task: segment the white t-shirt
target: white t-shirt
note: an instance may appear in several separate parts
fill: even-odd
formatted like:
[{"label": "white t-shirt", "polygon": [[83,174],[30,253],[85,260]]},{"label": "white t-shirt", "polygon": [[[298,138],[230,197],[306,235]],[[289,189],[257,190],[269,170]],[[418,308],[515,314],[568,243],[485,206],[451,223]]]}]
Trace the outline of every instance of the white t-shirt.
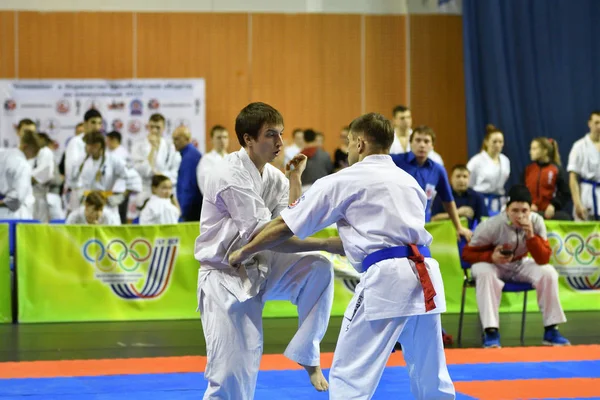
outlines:
[{"label": "white t-shirt", "polygon": [[[569,155],[567,169],[567,171],[576,173],[580,178],[597,182],[598,184],[595,194],[598,207],[600,207],[600,152],[596,147],[589,134],[574,143]],[[581,182],[580,185],[580,195],[582,204],[588,211],[591,216],[593,213],[593,185]]]},{"label": "white t-shirt", "polygon": [[171,200],[159,197],[153,194],[140,212],[139,223],[141,225],[154,225],[173,224],[177,224],[181,213],[179,209],[174,205],[172,204]]},{"label": "white t-shirt", "polygon": [[[425,228],[426,195],[414,178],[396,166],[389,155],[371,155],[350,167],[316,181],[310,189],[281,213],[283,219],[296,236],[303,239],[335,222],[348,260],[358,272],[363,272],[357,291],[364,290],[365,312],[368,320],[425,314],[425,303],[422,288],[414,265],[405,258],[385,260],[375,264],[364,273],[362,263],[366,256],[381,249],[412,244],[429,246],[433,238]],[[434,299],[437,308],[429,313],[442,313],[446,308],[442,278],[437,261],[427,258],[426,265],[437,295]]]}]

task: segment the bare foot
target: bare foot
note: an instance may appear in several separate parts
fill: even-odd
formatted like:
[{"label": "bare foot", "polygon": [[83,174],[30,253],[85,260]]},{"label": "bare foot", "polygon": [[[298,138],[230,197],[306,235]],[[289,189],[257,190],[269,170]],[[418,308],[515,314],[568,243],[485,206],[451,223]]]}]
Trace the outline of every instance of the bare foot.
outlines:
[{"label": "bare foot", "polygon": [[308,366],[299,364],[303,366],[309,375],[311,383],[317,391],[323,392],[328,390],[328,383],[323,374],[321,370],[320,366]]}]

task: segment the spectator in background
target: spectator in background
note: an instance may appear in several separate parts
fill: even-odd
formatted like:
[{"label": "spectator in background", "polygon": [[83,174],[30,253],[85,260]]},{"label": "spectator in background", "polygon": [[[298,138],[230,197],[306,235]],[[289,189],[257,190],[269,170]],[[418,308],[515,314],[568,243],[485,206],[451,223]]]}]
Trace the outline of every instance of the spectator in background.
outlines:
[{"label": "spectator in background", "polygon": [[515,185],[510,190],[506,210],[497,215],[482,222],[477,228],[470,243],[463,250],[462,258],[472,264],[472,273],[476,283],[476,295],[480,318],[484,331],[483,348],[500,347],[499,320],[499,308],[503,288],[506,280],[530,283],[535,287],[539,307],[542,313],[544,326],[543,344],[556,346],[569,345],[569,341],[560,334],[556,326],[567,321],[560,303],[558,284],[558,273],[549,262],[552,251],[548,242],[543,218],[538,214],[530,212],[531,195],[524,185]]},{"label": "spectator in background", "polygon": [[[167,176],[175,185],[177,182],[179,169],[181,162],[181,156],[172,143],[163,137],[165,126],[165,119],[163,115],[156,113],[150,116],[147,126],[148,134],[146,140],[138,140],[132,147],[131,154],[133,165],[141,177],[143,186],[142,192],[135,196],[137,206],[138,210],[151,195],[151,185],[152,177],[158,174]],[[135,212],[130,212],[128,217],[133,219],[137,216]]]},{"label": "spectator in background", "polygon": [[285,147],[284,152],[284,166],[296,155],[305,147],[304,134],[303,129],[295,128],[292,134],[293,138],[293,143],[290,145]]},{"label": "spectator in background", "polygon": [[483,195],[486,201],[486,205],[490,216],[498,214],[505,202],[505,186],[510,174],[510,161],[502,152],[504,145],[504,136],[502,132],[493,125],[489,124],[486,128],[486,133],[480,153],[472,157],[467,164],[470,174],[470,180],[469,187]]},{"label": "spectator in background", "polygon": [[50,184],[54,176],[55,166],[54,156],[51,150],[43,144],[43,140],[39,137],[35,131],[25,130],[21,135],[20,148],[32,169],[32,178],[31,182],[32,186],[33,196],[35,200],[33,206],[33,218],[45,223],[49,222],[50,216],[47,196],[49,192]]},{"label": "spectator in background", "polygon": [[316,132],[316,135],[315,144],[317,147],[322,149],[324,145],[324,134],[320,132]]},{"label": "spectator in background", "polygon": [[458,236],[463,236],[468,242],[472,234],[469,229],[462,227],[448,180],[447,174],[443,166],[429,159],[428,157],[435,139],[435,132],[430,128],[426,126],[419,126],[411,133],[410,142],[412,150],[406,153],[391,155],[392,159],[397,166],[405,171],[410,175],[414,177],[427,196],[426,222],[431,221],[431,216],[432,204],[434,197],[439,196],[440,197],[444,208],[455,226]]},{"label": "spectator in background", "polygon": [[569,173],[569,182],[574,208],[574,215],[576,220],[600,220],[600,109],[591,113],[588,121],[588,125],[590,130],[588,134],[574,143],[570,152],[567,169]]},{"label": "spectator in background", "polygon": [[349,140],[348,138],[349,128],[350,127],[346,126],[342,128],[340,135],[340,147],[335,150],[334,157],[334,172],[338,171],[349,166],[348,161],[348,144]]},{"label": "spectator in background", "polygon": [[109,225],[114,226],[121,225],[121,221],[117,213],[106,207],[106,200],[100,191],[92,191],[87,194],[84,201],[84,205],[80,207],[69,215],[65,223],[71,225]]},{"label": "spectator in background", "polygon": [[31,181],[31,168],[22,152],[18,149],[12,149],[0,148],[0,219],[32,219],[32,213],[31,206],[28,202],[33,199]]},{"label": "spectator in background", "polygon": [[229,144],[229,134],[225,127],[216,124],[211,130],[210,134],[212,145],[212,150],[202,156],[197,168],[196,175],[197,173],[197,183],[201,193],[203,194],[204,192],[206,180],[210,174],[214,171],[215,166],[222,162],[228,153],[227,151]]},{"label": "spectator in background", "polygon": [[155,175],[152,179],[152,195],[143,206],[140,214],[139,225],[146,225],[176,224],[181,214],[181,210],[176,198],[173,194],[173,185],[169,178],[163,175]]},{"label": "spectator in background", "polygon": [[529,190],[532,195],[532,200],[531,211],[540,213],[545,219],[566,220],[571,219],[568,213],[562,210],[570,199],[570,194],[568,180],[566,173],[561,166],[561,162],[556,141],[543,137],[539,137],[532,140],[530,147],[530,155],[532,162],[525,169],[522,182]]},{"label": "spectator in background", "polygon": [[114,156],[106,151],[106,142],[103,134],[97,131],[85,133],[86,156],[76,169],[69,186],[72,190],[70,211],[77,209],[88,192],[96,190],[101,191],[107,200],[109,209],[118,215],[117,206],[123,201],[124,193],[115,191],[115,185],[120,178],[125,181],[125,191],[139,192],[142,188],[140,175],[123,160]]},{"label": "spectator in background", "polygon": [[[454,199],[459,217],[465,217],[468,221],[469,229],[473,230],[480,221],[482,217],[488,217],[487,209],[484,198],[478,193],[468,187],[470,173],[466,165],[462,164],[458,164],[452,168],[450,182],[452,189],[452,195]],[[442,200],[440,196],[436,196],[433,203],[432,210],[432,221],[446,220],[450,218],[450,214],[445,211]]]},{"label": "spectator in background", "polygon": [[[400,105],[393,108],[393,123],[395,135],[394,137],[394,141],[390,149],[390,154],[397,154],[406,153],[411,150],[410,137],[413,131],[412,128],[412,116],[411,111],[407,106]],[[438,163],[444,165],[442,157],[438,153],[434,151],[434,147],[435,143],[433,143],[428,157],[430,160]]]},{"label": "spectator in background", "polygon": [[[124,160],[127,166],[131,166],[131,159],[128,151],[122,144],[122,136],[120,132],[116,131],[111,131],[106,136],[106,141],[107,153],[109,153],[115,157]],[[123,200],[118,206],[118,212],[122,223],[127,222],[127,214],[129,199],[129,192],[125,189],[126,183],[123,179],[118,179],[113,188],[113,191],[117,193],[123,193]]]},{"label": "spectator in background", "polygon": [[34,121],[28,118],[25,118],[20,120],[16,127],[16,133],[20,142],[21,137],[22,137],[24,132],[27,131],[37,132],[37,127]]},{"label": "spectator in background", "polygon": [[172,135],[173,142],[177,151],[181,154],[181,161],[179,169],[176,189],[177,191],[177,196],[181,209],[181,214],[183,221],[199,221],[202,203],[202,195],[199,190],[196,172],[202,156],[200,152],[195,148],[191,142],[191,133],[187,127],[177,127]]},{"label": "spectator in background", "polygon": [[[83,135],[85,131],[84,124],[85,123],[81,122],[76,125],[75,130],[75,135],[68,138],[65,144],[65,150],[64,150],[60,161],[58,165],[58,171],[63,179],[63,185],[66,180],[66,158],[67,150],[72,139],[80,135]],[[62,187],[60,193],[63,193]]]},{"label": "spectator in background", "polygon": [[45,196],[48,203],[49,219],[50,221],[55,220],[65,220],[65,212],[60,195],[62,192],[62,186],[64,182],[64,178],[59,171],[59,165],[60,159],[64,160],[64,152],[61,157],[57,157],[59,146],[57,142],[50,138],[48,134],[41,132],[37,136],[42,140],[43,146],[47,147],[53,151],[55,164],[54,173],[53,177],[49,182],[48,194]]},{"label": "spectator in background", "polygon": [[78,171],[77,170],[80,166],[86,157],[86,144],[84,140],[85,135],[92,132],[100,132],[102,125],[102,117],[99,111],[95,109],[90,109],[84,114],[83,131],[76,127],[76,136],[69,140],[64,154],[65,158],[64,167],[64,188],[66,192],[65,200],[66,204],[67,212],[73,211],[80,206],[81,202],[80,193],[74,199],[71,192],[74,188],[70,185],[77,180],[74,176]]},{"label": "spectator in background", "polygon": [[306,167],[301,177],[303,191],[305,191],[317,180],[332,173],[333,171],[333,165],[329,154],[318,146],[316,142],[317,135],[315,131],[311,129],[306,129],[304,132],[304,136],[305,148],[300,152],[308,157]]}]

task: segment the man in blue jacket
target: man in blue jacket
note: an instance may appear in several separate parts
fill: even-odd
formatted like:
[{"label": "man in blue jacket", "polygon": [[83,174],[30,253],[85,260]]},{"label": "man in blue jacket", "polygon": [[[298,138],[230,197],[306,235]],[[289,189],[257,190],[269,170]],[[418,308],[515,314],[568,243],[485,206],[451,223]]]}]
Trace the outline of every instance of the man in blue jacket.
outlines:
[{"label": "man in blue jacket", "polygon": [[178,173],[176,189],[176,193],[181,209],[181,217],[183,221],[199,221],[202,203],[202,196],[198,188],[196,172],[198,164],[202,156],[201,154],[194,146],[191,142],[191,134],[188,128],[183,126],[175,129],[172,135],[173,140],[176,150],[180,152],[182,158]]}]

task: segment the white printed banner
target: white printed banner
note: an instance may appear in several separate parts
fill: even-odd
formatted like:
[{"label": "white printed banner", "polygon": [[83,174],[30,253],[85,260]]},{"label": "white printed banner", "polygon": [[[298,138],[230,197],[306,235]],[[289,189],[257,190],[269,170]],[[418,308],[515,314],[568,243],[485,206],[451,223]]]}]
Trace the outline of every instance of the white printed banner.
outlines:
[{"label": "white printed banner", "polygon": [[36,122],[39,131],[44,132],[57,141],[60,147],[58,151],[62,153],[68,138],[74,135],[76,125],[83,120],[84,113],[91,108],[95,108],[102,114],[105,132],[114,131],[121,132],[123,139],[122,143],[129,151],[134,142],[147,136],[146,125],[149,118],[153,113],[161,113],[166,120],[165,138],[169,140],[173,130],[182,124],[191,129],[194,144],[204,154],[206,121],[205,106],[205,79],[152,79],[106,80],[87,79],[85,80],[0,80],[0,103],[4,107],[0,113],[0,147],[16,147],[18,143],[16,127],[20,119],[28,118]]}]

